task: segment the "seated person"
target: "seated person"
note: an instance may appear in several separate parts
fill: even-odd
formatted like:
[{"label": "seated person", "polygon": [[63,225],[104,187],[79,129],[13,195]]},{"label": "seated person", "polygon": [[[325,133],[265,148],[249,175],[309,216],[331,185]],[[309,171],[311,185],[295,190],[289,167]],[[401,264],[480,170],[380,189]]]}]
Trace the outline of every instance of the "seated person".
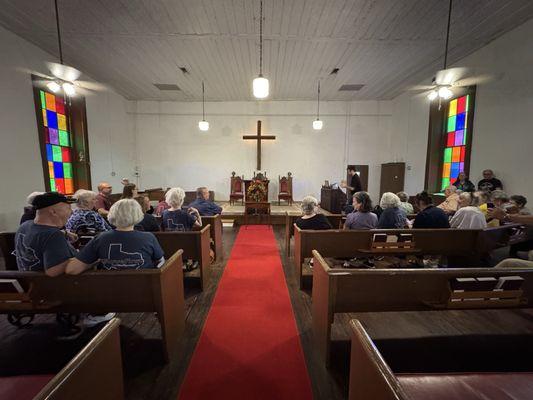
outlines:
[{"label": "seated person", "polygon": [[23,215],[21,216],[20,223],[21,224],[29,220],[33,220],[35,218],[36,212],[35,208],[32,205],[33,199],[37,196],[42,194],[45,192],[31,192],[33,193],[29,194],[26,200],[28,205],[24,207],[23,211]]},{"label": "seated person", "polygon": [[199,214],[202,216],[213,216],[221,213],[223,208],[209,200],[209,190],[205,187],[200,187],[196,189],[196,194],[197,198],[189,204],[189,207],[192,207],[198,210]]},{"label": "seated person", "polygon": [[131,183],[127,183],[129,184],[124,185],[122,194],[121,199],[132,199],[138,196],[138,191],[135,184]]},{"label": "seated person", "polygon": [[457,179],[452,185],[456,187],[458,191],[459,190],[463,192],[474,192],[475,190],[475,185],[469,180],[467,176],[464,172],[460,172]]},{"label": "seated person", "polygon": [[372,202],[367,192],[361,191],[355,193],[353,196],[353,201],[354,211],[347,215],[346,221],[343,228],[352,230],[359,229],[373,229],[377,226],[378,218],[372,211]]},{"label": "seated person", "polygon": [[409,196],[406,192],[402,191],[397,193],[397,195],[400,199],[401,203],[400,204],[400,208],[407,214],[412,214],[414,213],[414,209],[412,204],[408,202],[409,200]]},{"label": "seated person", "polygon": [[457,192],[457,188],[452,185],[445,188],[445,193],[446,199],[440,204],[437,207],[443,211],[448,214],[452,214],[456,212],[458,208],[459,204],[458,197],[459,199],[459,195]]},{"label": "seated person", "polygon": [[149,232],[159,231],[160,227],[158,222],[154,216],[148,212],[150,209],[150,202],[148,197],[144,196],[138,196],[134,199],[138,202],[141,207],[142,211],[144,215],[143,220],[136,224],[134,228],[137,230]]},{"label": "seated person", "polygon": [[503,189],[502,183],[499,179],[495,178],[494,173],[491,169],[487,169],[483,171],[483,179],[478,182],[478,190],[488,193],[498,189]]},{"label": "seated person", "polygon": [[112,187],[109,183],[105,182],[100,182],[98,186],[98,195],[97,195],[95,208],[98,213],[103,216],[106,217],[108,213],[111,206],[111,201],[110,196],[112,192]]},{"label": "seated person", "polygon": [[18,269],[22,271],[42,271],[49,276],[57,276],[64,273],[68,263],[76,254],[76,250],[71,246],[62,230],[72,211],[67,197],[56,192],[48,192],[37,196],[33,199],[32,204],[36,211],[35,220],[24,222],[18,229],[15,236],[15,253]]},{"label": "seated person", "polygon": [[[505,209],[509,206],[508,200],[509,200],[508,196],[503,190],[497,189],[490,193],[490,203],[487,204],[488,207],[491,208],[495,207]],[[487,227],[495,227],[500,226],[500,221],[497,219],[487,218]]]},{"label": "seated person", "polygon": [[530,210],[526,207],[525,207],[527,203],[527,198],[521,195],[514,195],[512,196],[511,196],[509,201],[508,212],[512,214],[529,215],[531,214]]},{"label": "seated person", "polygon": [[84,189],[80,189],[75,193],[73,197],[76,201],[77,207],[72,213],[65,226],[68,231],[73,233],[77,233],[80,231],[99,233],[111,230],[111,226],[107,222],[98,212],[94,211],[96,203],[97,193]]},{"label": "seated person", "polygon": [[157,216],[161,216],[164,210],[166,210],[170,208],[170,205],[166,202],[165,197],[168,190],[167,190],[163,196],[164,197],[160,198],[158,203],[155,209],[154,214]]},{"label": "seated person", "polygon": [[317,213],[318,204],[318,200],[312,196],[306,196],[302,201],[301,207],[303,212],[303,216],[297,219],[295,223],[300,229],[309,230],[322,230],[333,229],[328,219],[322,214]]},{"label": "seated person", "polygon": [[201,227],[202,225],[200,214],[195,208],[190,207],[186,210],[181,209],[184,201],[185,195],[184,189],[179,188],[173,188],[168,191],[166,195],[166,201],[171,207],[167,210],[163,211],[162,216],[162,229],[165,231],[189,231],[195,227]]},{"label": "seated person", "polygon": [[139,204],[134,199],[122,199],[115,203],[111,208],[108,216],[110,223],[114,225],[116,229],[101,234],[88,243],[68,265],[65,273],[77,275],[90,268],[95,262],[99,261],[98,268],[109,270],[158,268],[164,264],[164,254],[156,238],[152,233],[135,231],[133,226],[142,220],[144,215]]},{"label": "seated person", "polygon": [[472,198],[475,203],[478,204],[478,207],[485,217],[487,214],[488,208],[489,197],[487,193],[482,191],[477,191],[472,194]]},{"label": "seated person", "polygon": [[384,192],[380,202],[380,206],[383,210],[380,216],[378,221],[377,228],[382,229],[401,229],[406,227],[407,225],[406,213],[400,208],[401,201],[397,195],[391,192]]},{"label": "seated person", "polygon": [[[527,225],[529,228],[533,227],[533,215],[529,214],[525,215],[516,213],[509,213],[504,210],[500,208],[490,208],[487,215],[491,218],[500,220],[503,223],[515,223]],[[527,259],[528,260],[511,258],[502,261],[496,265],[497,269],[499,267],[507,268],[509,267],[528,268],[533,268],[533,252],[529,252]]]},{"label": "seated person", "polygon": [[450,225],[447,214],[440,208],[436,207],[432,204],[432,199],[427,192],[424,191],[416,195],[416,202],[417,206],[420,210],[415,219],[413,224],[413,228],[450,228]]},{"label": "seated person", "polygon": [[485,216],[478,206],[481,196],[474,196],[468,192],[464,192],[459,195],[459,208],[458,210],[451,219],[450,224],[451,228],[464,229],[483,229],[487,227]]}]

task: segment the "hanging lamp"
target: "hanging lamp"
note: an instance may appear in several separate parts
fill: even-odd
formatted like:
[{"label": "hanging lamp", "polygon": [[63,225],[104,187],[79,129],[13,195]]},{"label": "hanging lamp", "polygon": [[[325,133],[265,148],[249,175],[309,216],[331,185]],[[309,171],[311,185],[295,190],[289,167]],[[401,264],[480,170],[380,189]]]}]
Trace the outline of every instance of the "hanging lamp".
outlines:
[{"label": "hanging lamp", "polygon": [[210,123],[205,120],[205,90],[204,83],[202,80],[202,119],[203,120],[199,121],[198,126],[201,131],[208,131],[209,129],[209,124]]},{"label": "hanging lamp", "polygon": [[316,120],[313,121],[313,129],[316,130],[321,130],[323,126],[323,122],[319,117],[320,96],[320,80],[318,81],[317,100],[317,116]]},{"label": "hanging lamp", "polygon": [[261,0],[260,3],[260,39],[259,43],[260,47],[259,58],[259,73],[258,77],[253,80],[253,94],[255,98],[262,99],[268,97],[269,93],[269,81],[264,77],[262,73],[263,55],[263,1]]}]

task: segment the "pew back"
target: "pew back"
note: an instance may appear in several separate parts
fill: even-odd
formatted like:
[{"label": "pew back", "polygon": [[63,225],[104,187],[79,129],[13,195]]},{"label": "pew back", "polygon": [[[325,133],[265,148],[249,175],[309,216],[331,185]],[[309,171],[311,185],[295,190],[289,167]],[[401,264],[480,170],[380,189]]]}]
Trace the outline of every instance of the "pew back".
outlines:
[{"label": "pew back", "polygon": [[91,400],[95,399],[104,400],[124,399],[122,364],[119,330],[120,320],[115,318],[106,324],[94,338],[37,394],[33,400],[67,400],[71,399],[84,400]]},{"label": "pew back", "polygon": [[[515,269],[471,268],[431,269],[378,269],[372,270],[358,269],[331,268],[319,252],[313,251],[314,262],[312,304],[312,323],[314,340],[323,359],[329,362],[330,335],[335,313],[397,311],[425,311],[445,308],[450,292],[449,281],[454,278],[469,277],[484,277],[519,276],[525,279],[522,288],[521,301],[516,307],[528,307],[533,301],[533,270]],[[472,308],[476,308],[476,302],[472,302]]]},{"label": "pew back", "polygon": [[295,247],[294,261],[300,281],[300,287],[304,287],[302,265],[304,259],[312,257],[313,250],[317,250],[323,257],[351,257],[367,255],[371,247],[374,235],[379,233],[392,234],[411,234],[414,243],[421,254],[430,255],[443,255],[448,257],[474,260],[477,253],[478,237],[482,230],[432,229],[386,229],[364,230],[332,230],[324,231],[302,230],[294,225]]},{"label": "pew back", "polygon": [[223,257],[223,253],[222,232],[223,232],[222,219],[220,214],[213,216],[202,216],[202,227],[210,226],[210,238],[213,240],[214,244],[215,258],[217,261],[221,261]]},{"label": "pew back", "polygon": [[[285,242],[286,252],[287,256],[290,256],[290,243],[291,239],[294,235],[294,225],[297,219],[301,217],[301,215],[297,215],[291,214],[287,211],[285,213]],[[344,218],[342,214],[331,214],[325,216],[329,221],[334,229],[342,229],[343,220]]]},{"label": "pew back", "polygon": [[206,289],[210,276],[210,264],[211,262],[209,254],[210,244],[210,224],[197,231],[175,232],[153,232],[160,244],[165,254],[165,258],[180,249],[183,251],[183,258],[195,260],[199,262],[200,283],[202,289]]},{"label": "pew back", "polygon": [[85,313],[100,314],[110,312],[157,312],[161,326],[165,357],[176,350],[179,339],[183,331],[185,318],[182,261],[182,251],[179,250],[167,260],[161,268],[157,269],[110,271],[88,271],[78,276],[64,275],[52,278],[42,273],[34,272],[24,272],[0,271],[0,279],[16,279],[25,291],[21,302],[13,302],[0,298],[0,313],[28,313],[32,314],[65,312],[70,313]]}]

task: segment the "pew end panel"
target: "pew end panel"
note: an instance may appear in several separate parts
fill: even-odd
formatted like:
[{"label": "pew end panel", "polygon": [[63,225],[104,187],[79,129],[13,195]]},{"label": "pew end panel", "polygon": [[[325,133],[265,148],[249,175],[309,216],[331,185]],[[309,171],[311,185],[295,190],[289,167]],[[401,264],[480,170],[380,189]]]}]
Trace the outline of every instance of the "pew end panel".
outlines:
[{"label": "pew end panel", "polygon": [[377,400],[408,400],[407,396],[403,393],[400,384],[363,327],[359,320],[350,320],[351,346],[351,350],[349,380],[349,400],[364,400],[368,399]]},{"label": "pew end panel", "polygon": [[223,228],[221,215],[219,214],[213,216],[202,216],[202,228],[209,225],[210,227],[210,239],[212,239],[214,243],[215,260],[219,262],[223,259],[223,243],[222,238]]},{"label": "pew end panel", "polygon": [[96,336],[56,375],[49,382],[34,398],[34,400],[92,400],[96,399],[103,400],[109,400],[124,399],[122,361],[119,330],[120,320],[115,318],[106,324]]},{"label": "pew end panel", "polygon": [[[199,264],[200,286],[202,290],[206,288],[209,281],[211,272],[210,269],[211,260],[209,255],[210,249],[210,224],[200,229],[202,230],[181,232],[154,232],[166,256],[172,254],[181,249],[183,250],[183,259],[190,259],[197,260]],[[186,273],[185,278],[188,278]]]},{"label": "pew end panel", "polygon": [[0,250],[3,256],[5,264],[5,269],[8,270],[14,271],[18,270],[16,258],[12,253],[15,248],[15,232],[0,232]]}]

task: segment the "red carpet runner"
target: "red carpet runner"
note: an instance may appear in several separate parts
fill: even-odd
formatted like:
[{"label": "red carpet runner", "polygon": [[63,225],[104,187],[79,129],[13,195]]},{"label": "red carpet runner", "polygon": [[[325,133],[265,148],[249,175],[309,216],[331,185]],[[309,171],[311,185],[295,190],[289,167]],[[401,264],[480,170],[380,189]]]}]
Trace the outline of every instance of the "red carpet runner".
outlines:
[{"label": "red carpet runner", "polygon": [[194,353],[179,394],[179,400],[206,399],[229,399],[233,400],[248,399],[286,399],[295,400],[312,398],[312,392],[303,354],[273,231],[270,226],[253,225],[240,228],[231,255],[219,285],[202,333]]}]

